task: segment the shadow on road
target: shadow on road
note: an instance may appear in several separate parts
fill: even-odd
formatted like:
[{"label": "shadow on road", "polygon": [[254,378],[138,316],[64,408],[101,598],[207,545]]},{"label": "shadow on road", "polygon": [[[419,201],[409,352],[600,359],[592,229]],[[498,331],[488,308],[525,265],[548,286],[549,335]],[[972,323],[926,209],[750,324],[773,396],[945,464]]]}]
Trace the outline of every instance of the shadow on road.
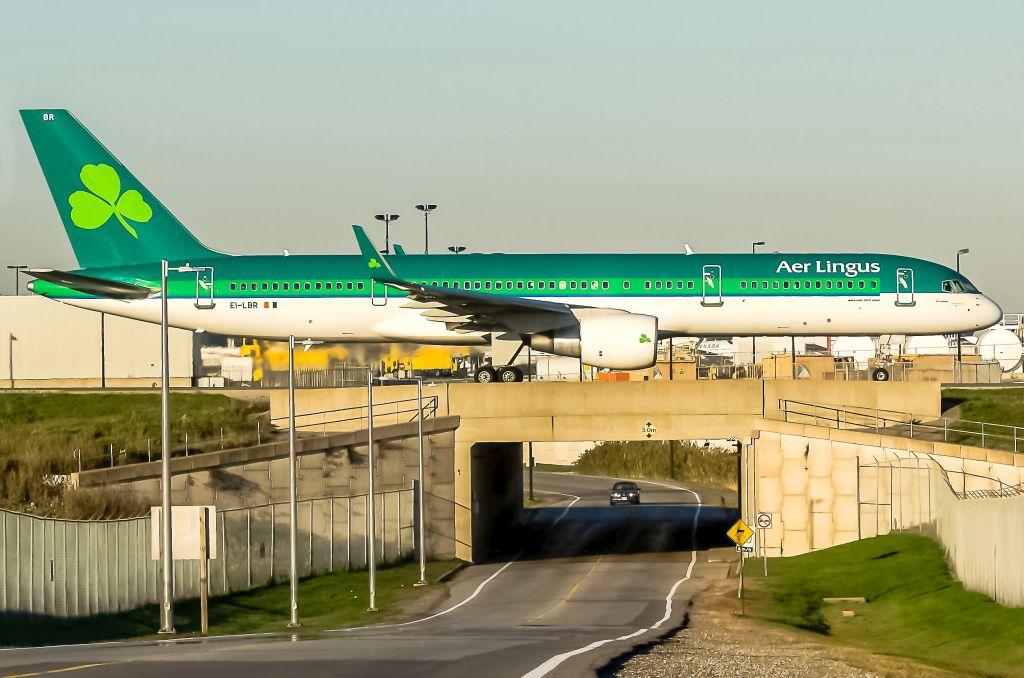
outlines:
[{"label": "shadow on road", "polygon": [[698,509],[695,504],[663,502],[650,504],[597,507],[549,507],[525,510],[522,522],[492,554],[491,560],[503,560],[522,549],[521,559],[554,559],[606,554],[655,553],[700,550],[729,545],[725,532],[739,516],[738,509],[729,507],[700,507],[696,531],[693,522]]}]

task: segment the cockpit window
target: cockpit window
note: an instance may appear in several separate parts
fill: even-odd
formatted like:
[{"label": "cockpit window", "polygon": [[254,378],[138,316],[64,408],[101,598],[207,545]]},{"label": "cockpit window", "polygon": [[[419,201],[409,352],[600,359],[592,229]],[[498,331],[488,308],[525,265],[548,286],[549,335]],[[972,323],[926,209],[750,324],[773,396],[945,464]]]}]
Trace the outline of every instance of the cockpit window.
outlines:
[{"label": "cockpit window", "polygon": [[958,280],[946,280],[942,282],[941,288],[944,293],[964,293],[975,294],[979,293],[978,289],[971,283],[965,279]]}]

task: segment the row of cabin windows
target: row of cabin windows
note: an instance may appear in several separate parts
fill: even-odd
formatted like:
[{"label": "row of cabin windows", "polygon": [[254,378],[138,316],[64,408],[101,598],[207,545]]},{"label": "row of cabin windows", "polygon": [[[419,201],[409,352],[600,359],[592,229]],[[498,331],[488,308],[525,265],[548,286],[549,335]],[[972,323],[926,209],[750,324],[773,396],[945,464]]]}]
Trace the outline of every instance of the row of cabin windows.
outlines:
[{"label": "row of cabin windows", "polygon": [[[608,290],[610,286],[608,281],[564,281],[535,281],[531,280],[525,281],[493,281],[438,281],[421,281],[421,284],[445,288],[472,290],[572,290],[580,289],[585,290]],[[624,286],[627,290],[630,284],[625,282]]]},{"label": "row of cabin windows", "polygon": [[689,281],[684,283],[684,281],[662,281],[645,281],[644,286],[646,290],[655,289],[673,289],[675,284],[675,288],[680,290],[685,289],[693,290],[695,286],[694,281]]},{"label": "row of cabin windows", "polygon": [[309,282],[301,283],[297,282],[247,283],[230,283],[229,287],[230,291],[280,291],[320,291],[324,290],[331,291],[343,291],[364,290],[364,282],[349,282],[345,283],[340,282]]},{"label": "row of cabin windows", "polygon": [[[813,289],[845,289],[868,289],[867,281],[839,280],[835,281],[829,280],[824,281],[816,280],[813,285]],[[812,289],[812,281],[808,280],[791,282],[787,280],[780,281],[771,281],[771,289],[795,289]],[[749,289],[769,289],[769,281],[749,281]],[[878,281],[873,279],[870,283],[870,289],[877,289]],[[748,281],[740,281],[740,289],[748,289]]]}]

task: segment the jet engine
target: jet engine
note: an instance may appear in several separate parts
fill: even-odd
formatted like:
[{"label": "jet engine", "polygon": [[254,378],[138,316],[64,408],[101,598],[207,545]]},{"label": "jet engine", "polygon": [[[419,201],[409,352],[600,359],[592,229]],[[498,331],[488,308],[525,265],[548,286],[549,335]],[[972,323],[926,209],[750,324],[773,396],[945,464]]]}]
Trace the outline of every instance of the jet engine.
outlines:
[{"label": "jet engine", "polygon": [[648,368],[655,364],[657,347],[657,317],[631,313],[625,311],[606,309],[573,309],[580,325],[575,328],[530,335],[529,342],[532,348],[556,355],[581,358],[582,363],[596,367],[627,370]]}]

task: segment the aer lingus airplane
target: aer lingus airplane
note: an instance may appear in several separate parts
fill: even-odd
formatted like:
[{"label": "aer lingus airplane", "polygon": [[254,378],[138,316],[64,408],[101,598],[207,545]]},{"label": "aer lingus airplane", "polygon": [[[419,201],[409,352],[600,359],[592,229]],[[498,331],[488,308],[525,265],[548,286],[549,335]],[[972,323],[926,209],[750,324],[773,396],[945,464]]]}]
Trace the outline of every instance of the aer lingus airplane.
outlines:
[{"label": "aer lingus airplane", "polygon": [[534,254],[394,255],[378,252],[360,226],[354,227],[360,255],[229,255],[211,250],[199,242],[148,189],[66,110],[49,109],[20,112],[80,267],[74,271],[33,270],[32,292],[72,305],[151,322],[160,322],[161,259],[197,270],[188,274],[172,273],[169,285],[169,318],[173,327],[260,338],[312,338],[348,342],[406,342],[447,345],[493,345],[494,364],[477,371],[477,381],[521,381],[523,373],[510,365],[524,345],[556,355],[576,357],[592,366],[636,370],[655,364],[657,340],[675,336],[945,334],[971,332],[998,322],[1001,310],[963,276],[945,266],[914,258],[881,254]]}]

